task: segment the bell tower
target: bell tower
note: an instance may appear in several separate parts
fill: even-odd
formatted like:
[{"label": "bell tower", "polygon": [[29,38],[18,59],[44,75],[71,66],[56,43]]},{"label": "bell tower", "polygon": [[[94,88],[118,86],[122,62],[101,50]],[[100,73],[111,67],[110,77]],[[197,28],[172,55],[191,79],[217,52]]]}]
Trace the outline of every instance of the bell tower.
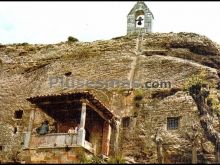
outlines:
[{"label": "bell tower", "polygon": [[142,32],[140,33],[152,32],[152,22],[154,18],[152,13],[144,2],[145,1],[138,1],[131,10],[127,16],[127,34],[129,34],[135,32]]}]

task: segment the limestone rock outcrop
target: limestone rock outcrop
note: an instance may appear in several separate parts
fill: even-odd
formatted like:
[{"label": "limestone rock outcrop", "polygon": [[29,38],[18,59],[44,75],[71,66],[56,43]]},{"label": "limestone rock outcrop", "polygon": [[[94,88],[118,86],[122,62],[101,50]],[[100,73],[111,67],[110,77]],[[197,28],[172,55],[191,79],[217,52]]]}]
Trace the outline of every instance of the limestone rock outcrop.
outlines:
[{"label": "limestone rock outcrop", "polygon": [[[0,139],[0,146],[2,146],[1,162],[13,162],[12,156],[5,155],[12,155],[12,148],[19,149],[14,153],[21,152],[23,133],[28,126],[30,111],[30,104],[26,99],[33,96],[64,93],[70,93],[76,91],[90,91],[100,100],[120,119],[119,150],[129,163],[137,162],[142,163],[158,163],[157,145],[154,140],[157,130],[161,130],[160,135],[163,140],[162,144],[163,160],[166,163],[191,162],[191,142],[187,137],[186,133],[192,131],[192,125],[195,124],[199,125],[198,131],[201,136],[200,141],[197,147],[198,162],[212,162],[215,155],[214,149],[209,137],[200,122],[201,120],[197,103],[189,93],[183,89],[187,79],[206,71],[206,80],[213,84],[212,89],[219,95],[219,89],[217,85],[219,81],[220,57],[220,49],[219,45],[211,41],[207,37],[192,33],[147,33],[142,36],[135,34],[119,37],[104,41],[95,41],[90,43],[76,42],[71,43],[67,42],[46,45],[40,44],[20,44],[0,45]],[[111,82],[114,80],[124,82],[130,81],[139,83],[140,90],[139,91],[132,87],[125,85],[114,87],[105,82]],[[175,117],[179,119],[179,125],[177,130],[171,130],[167,129],[167,119],[170,117]],[[217,114],[213,113],[212,119],[215,124],[214,129],[219,133],[219,120]],[[46,115],[39,113],[33,127],[36,128],[43,119],[47,118]],[[86,82],[92,82],[97,87],[89,86],[80,87],[75,84],[82,80]],[[16,120],[14,114],[18,110],[23,110],[23,114],[22,119]],[[152,87],[152,82],[162,83],[170,83],[165,86],[156,88]],[[101,81],[106,85],[97,86],[97,81]],[[151,82],[150,87],[146,87],[146,82]],[[14,127],[20,130],[14,133]],[[114,148],[112,140],[110,148]],[[113,149],[109,152],[112,153]]]}]

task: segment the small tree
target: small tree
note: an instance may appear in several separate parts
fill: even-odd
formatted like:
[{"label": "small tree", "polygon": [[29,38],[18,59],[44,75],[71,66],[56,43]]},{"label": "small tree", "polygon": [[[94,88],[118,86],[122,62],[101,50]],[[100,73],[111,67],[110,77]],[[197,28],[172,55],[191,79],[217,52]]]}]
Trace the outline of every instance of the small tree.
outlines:
[{"label": "small tree", "polygon": [[[206,71],[203,71],[199,73],[200,74],[194,75],[194,74],[189,78],[185,81],[184,86],[184,90],[187,91],[191,92],[195,92],[198,90],[200,90],[201,86],[204,84],[209,84],[207,80],[205,79],[207,79],[207,75]],[[196,90],[196,91],[190,91],[192,90]]]}]

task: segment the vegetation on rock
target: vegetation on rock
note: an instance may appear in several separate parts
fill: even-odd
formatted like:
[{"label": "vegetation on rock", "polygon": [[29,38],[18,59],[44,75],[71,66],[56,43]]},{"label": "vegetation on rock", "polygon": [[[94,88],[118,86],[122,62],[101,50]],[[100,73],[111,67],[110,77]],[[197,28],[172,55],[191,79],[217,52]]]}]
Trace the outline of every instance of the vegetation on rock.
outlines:
[{"label": "vegetation on rock", "polygon": [[75,42],[80,41],[76,38],[71,36],[68,37],[68,42]]}]

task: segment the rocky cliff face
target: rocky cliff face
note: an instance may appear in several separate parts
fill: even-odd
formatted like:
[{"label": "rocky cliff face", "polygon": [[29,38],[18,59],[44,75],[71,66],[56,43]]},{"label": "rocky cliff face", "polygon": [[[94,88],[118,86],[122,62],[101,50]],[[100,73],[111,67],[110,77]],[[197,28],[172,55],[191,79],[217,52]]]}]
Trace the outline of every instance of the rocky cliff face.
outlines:
[{"label": "rocky cliff face", "polygon": [[[217,98],[215,104],[219,104],[219,98],[220,94],[219,87],[220,53],[218,45],[207,38],[193,33],[148,33],[141,36],[136,34],[114,38],[107,41],[97,41],[89,43],[75,42],[67,42],[50,45],[38,45],[26,44],[0,45],[0,129],[1,134],[0,143],[2,147],[1,156],[1,161],[11,161],[15,159],[20,159],[19,154],[22,144],[22,133],[28,125],[30,109],[30,103],[25,99],[32,96],[63,93],[77,91],[90,91],[108,107],[121,120],[119,146],[119,150],[127,161],[132,162],[153,163],[158,162],[158,152],[155,137],[158,131],[163,140],[162,147],[163,156],[165,162],[191,162],[191,155],[192,141],[186,133],[193,132],[192,125],[198,125],[197,131],[200,135],[198,139],[197,149],[198,157],[201,162],[215,162],[214,154],[215,155],[214,145],[207,136],[206,130],[201,125],[200,120],[200,116],[197,104],[190,95],[184,88],[188,79],[205,72],[205,81],[211,84],[210,89],[215,97]],[[127,82],[138,82],[140,86],[138,90],[133,86],[125,85],[114,88],[106,85],[100,88],[89,86],[81,88],[70,85],[74,79],[74,83],[79,80],[96,82],[98,81],[109,82],[113,80]],[[177,117],[181,120],[178,130],[167,130],[167,117]],[[146,82],[169,82],[170,87],[150,87],[146,88]],[[212,120],[211,125],[219,132],[219,128],[218,109],[212,115]],[[21,120],[14,119],[14,113],[18,110],[23,110],[23,115]],[[35,126],[39,124],[41,120],[40,118],[36,120]],[[47,116],[41,115],[41,119]],[[15,127],[19,130],[14,131]]]}]

